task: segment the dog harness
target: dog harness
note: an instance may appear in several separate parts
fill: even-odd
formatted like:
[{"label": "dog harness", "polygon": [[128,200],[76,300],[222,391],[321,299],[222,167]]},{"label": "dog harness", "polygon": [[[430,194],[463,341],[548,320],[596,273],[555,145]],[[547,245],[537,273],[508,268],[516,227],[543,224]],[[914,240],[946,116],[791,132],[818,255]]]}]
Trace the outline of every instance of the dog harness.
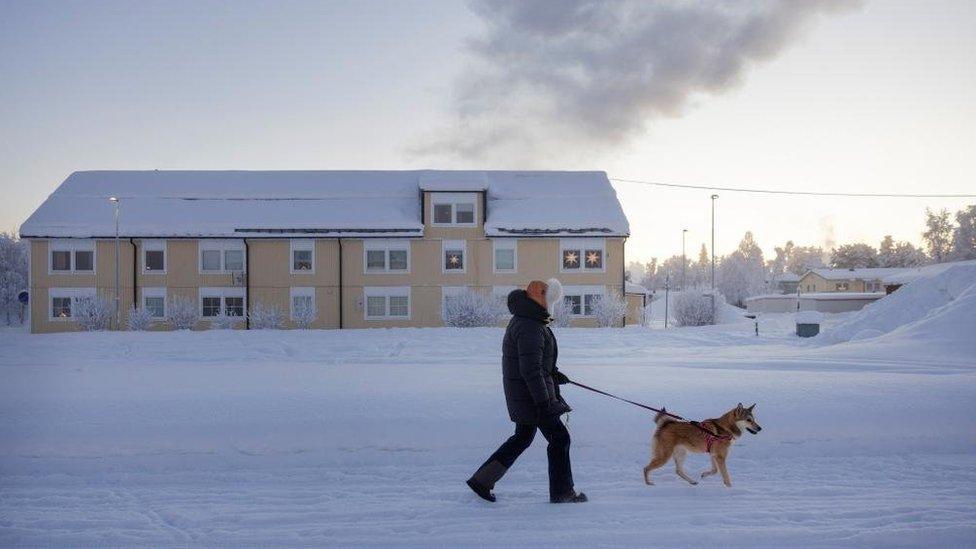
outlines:
[{"label": "dog harness", "polygon": [[704,434],[706,442],[706,452],[710,453],[712,447],[715,442],[723,442],[732,440],[732,436],[728,434],[724,435],[718,435],[714,433],[708,428],[701,423],[696,421],[689,422],[700,429]]}]

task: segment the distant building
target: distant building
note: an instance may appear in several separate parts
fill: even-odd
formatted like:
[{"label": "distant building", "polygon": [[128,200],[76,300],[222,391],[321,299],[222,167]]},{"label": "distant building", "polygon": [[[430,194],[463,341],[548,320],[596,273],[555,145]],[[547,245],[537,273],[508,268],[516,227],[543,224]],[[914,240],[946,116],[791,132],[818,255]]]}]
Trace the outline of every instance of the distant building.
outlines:
[{"label": "distant building", "polygon": [[651,298],[651,292],[641,285],[629,281],[625,283],[625,292],[627,307],[626,324],[642,324],[645,309]]},{"label": "distant building", "polygon": [[773,293],[784,294],[792,294],[796,293],[801,277],[791,272],[785,272],[773,276],[769,282],[770,291]]},{"label": "distant building", "polygon": [[901,273],[909,269],[901,268],[877,268],[833,269],[823,268],[810,270],[800,278],[798,285],[800,293],[850,292],[855,293],[868,293],[884,291],[883,281],[885,277]]},{"label": "distant building", "polygon": [[[105,171],[73,173],[24,223],[19,234],[30,243],[30,324],[32,333],[79,330],[76,313],[79,301],[97,296],[115,300],[117,262],[121,270],[120,293],[123,314],[133,306],[148,309],[163,329],[173,298],[181,297],[198,307],[201,329],[217,318],[239,316],[242,328],[257,304],[282,310],[290,327],[296,311],[315,310],[314,328],[352,328],[443,325],[444,302],[465,288],[500,297],[534,279],[560,278],[574,326],[596,325],[592,306],[601,295],[624,295],[624,244],[630,228],[613,188],[604,172],[420,171]],[[112,196],[120,198],[120,257],[116,258]]]}]

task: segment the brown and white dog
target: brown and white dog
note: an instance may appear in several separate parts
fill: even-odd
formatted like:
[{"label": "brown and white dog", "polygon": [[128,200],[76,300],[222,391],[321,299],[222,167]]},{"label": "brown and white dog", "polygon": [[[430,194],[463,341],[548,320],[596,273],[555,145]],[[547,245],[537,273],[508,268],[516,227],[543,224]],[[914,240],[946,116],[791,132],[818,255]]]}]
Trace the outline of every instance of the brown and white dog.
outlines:
[{"label": "brown and white dog", "polygon": [[718,418],[701,421],[700,425],[716,436],[712,436],[690,422],[677,420],[660,413],[655,418],[657,427],[652,439],[652,455],[650,463],[643,469],[645,484],[653,485],[650,476],[651,471],[665,465],[673,456],[677,474],[692,485],[698,484],[683,470],[683,463],[688,451],[710,454],[712,468],[700,474],[702,479],[720,471],[726,487],[731,487],[731,481],[726,465],[726,461],[731,445],[745,430],[755,435],[762,429],[753,416],[754,405],[745,408],[740,402],[736,407]]}]

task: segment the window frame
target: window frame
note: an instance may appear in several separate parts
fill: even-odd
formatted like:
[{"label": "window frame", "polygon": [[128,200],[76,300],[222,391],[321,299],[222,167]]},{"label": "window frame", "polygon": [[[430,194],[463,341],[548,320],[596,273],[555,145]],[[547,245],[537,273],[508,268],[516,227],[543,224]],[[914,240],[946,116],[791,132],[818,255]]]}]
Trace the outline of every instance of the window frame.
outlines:
[{"label": "window frame", "polygon": [[[198,292],[198,312],[201,320],[209,322],[216,318],[226,315],[227,306],[226,301],[227,298],[242,298],[242,309],[243,315],[240,317],[242,321],[248,313],[248,306],[246,293],[244,287],[201,287]],[[220,298],[220,307],[218,316],[204,316],[203,311],[203,298]]]},{"label": "window frame", "polygon": [[595,316],[591,310],[587,315],[587,296],[591,297],[591,302],[590,306],[592,309],[592,299],[597,296],[604,297],[607,295],[607,288],[603,285],[576,285],[574,286],[563,286],[563,297],[564,301],[573,297],[578,297],[580,302],[580,313],[573,313],[571,309],[569,315],[573,318],[592,318]]},{"label": "window frame", "polygon": [[153,316],[151,317],[153,321],[162,321],[168,319],[167,292],[167,287],[144,287],[139,289],[141,293],[140,302],[140,306],[145,309],[148,309],[146,302],[147,298],[162,298],[163,302],[163,316]]},{"label": "window frame", "polygon": [[[374,240],[364,239],[363,250],[363,274],[409,274],[411,271],[411,240],[387,239],[376,239]],[[390,251],[406,251],[406,269],[390,269]],[[381,269],[368,267],[368,256],[370,251],[382,251],[384,254],[384,267]]]},{"label": "window frame", "polygon": [[[202,239],[198,241],[198,272],[203,275],[216,274],[228,274],[247,271],[247,259],[243,240],[237,239]],[[203,255],[204,251],[220,251],[220,270],[205,270],[203,267]],[[242,265],[240,270],[228,270],[226,267],[226,251],[241,251]]]},{"label": "window frame", "polygon": [[[310,239],[290,239],[289,264],[289,272],[293,275],[315,275],[315,241]],[[310,251],[310,262],[311,268],[307,270],[295,270],[295,251]]]},{"label": "window frame", "polygon": [[[62,288],[54,287],[48,289],[47,302],[47,313],[48,321],[57,322],[64,322],[77,321],[75,314],[77,300],[92,298],[97,296],[97,291],[95,287],[75,288]],[[69,307],[72,314],[67,317],[53,316],[53,303],[54,299],[66,299],[70,299]]]},{"label": "window frame", "polygon": [[[493,239],[492,257],[493,273],[503,274],[504,273],[518,273],[518,243],[517,239]],[[500,250],[511,250],[513,254],[513,269],[502,269],[498,267],[497,256],[497,252]]]},{"label": "window frame", "polygon": [[289,317],[293,322],[295,319],[295,303],[294,301],[296,297],[306,297],[310,298],[310,307],[317,312],[316,300],[315,299],[315,287],[291,287],[289,293]]},{"label": "window frame", "polygon": [[[474,192],[455,193],[447,192],[429,192],[430,198],[430,225],[433,227],[477,227],[479,223],[478,193]],[[457,221],[458,211],[458,205],[471,203],[473,211],[473,221],[469,223],[461,223]],[[449,205],[451,222],[447,223],[437,222],[434,212],[437,205]]]},{"label": "window frame", "polygon": [[[411,286],[388,287],[368,286],[363,288],[363,317],[365,321],[399,320],[408,321],[412,318],[412,305]],[[407,316],[390,316],[390,310],[391,297],[407,297]],[[384,297],[384,315],[381,316],[369,314],[368,302],[370,297]]]},{"label": "window frame", "polygon": [[[95,275],[97,268],[97,242],[93,239],[50,239],[48,242],[48,250],[47,254],[49,275],[70,274]],[[53,256],[55,252],[69,252],[69,269],[65,270],[53,270],[54,265]],[[78,270],[76,256],[79,251],[92,253],[92,270]]]},{"label": "window frame", "polygon": [[[142,274],[154,275],[159,274],[167,274],[168,258],[167,242],[164,240],[142,240],[140,248],[140,256],[142,265]],[[147,270],[147,252],[151,251],[163,251],[163,266],[162,270]]]},{"label": "window frame", "polygon": [[[606,238],[565,238],[560,240],[558,262],[559,273],[606,273],[607,257]],[[575,268],[566,268],[564,262],[565,251],[579,251],[579,266]],[[586,253],[590,251],[599,251],[601,254],[601,266],[597,268],[586,267]]]},{"label": "window frame", "polygon": [[[442,269],[442,273],[447,274],[467,274],[468,258],[466,240],[442,240],[441,263]],[[462,269],[447,269],[447,259],[446,255],[449,250],[461,250]]]}]

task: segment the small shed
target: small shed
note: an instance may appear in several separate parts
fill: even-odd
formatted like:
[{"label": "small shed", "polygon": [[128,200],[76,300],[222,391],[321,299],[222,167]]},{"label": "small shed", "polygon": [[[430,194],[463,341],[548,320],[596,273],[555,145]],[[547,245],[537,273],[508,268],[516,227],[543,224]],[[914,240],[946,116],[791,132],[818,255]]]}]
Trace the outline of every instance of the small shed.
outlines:
[{"label": "small shed", "polygon": [[646,307],[650,302],[651,292],[642,286],[628,281],[625,284],[625,297],[627,305],[626,322],[627,325],[641,324],[643,319],[643,313]]}]

